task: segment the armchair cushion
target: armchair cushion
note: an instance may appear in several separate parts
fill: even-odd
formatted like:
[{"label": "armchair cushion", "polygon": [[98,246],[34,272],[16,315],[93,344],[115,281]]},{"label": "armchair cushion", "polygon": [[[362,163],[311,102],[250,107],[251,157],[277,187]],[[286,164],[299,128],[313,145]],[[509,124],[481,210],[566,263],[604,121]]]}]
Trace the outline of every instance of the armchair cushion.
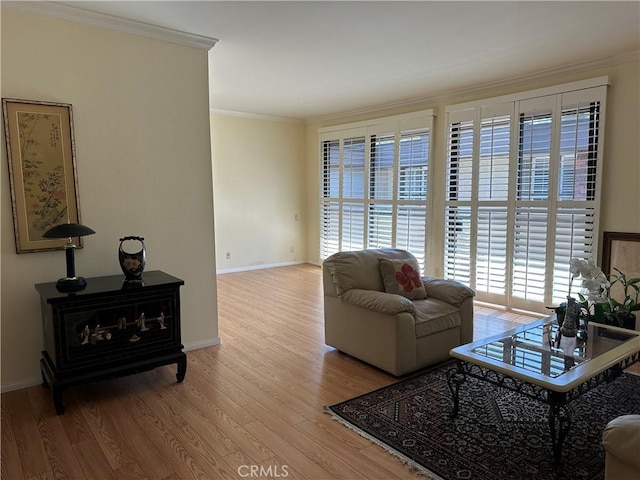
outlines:
[{"label": "armchair cushion", "polygon": [[459,309],[443,301],[432,298],[421,300],[414,301],[416,312],[415,321],[416,337],[428,336],[444,330],[461,327],[462,321]]},{"label": "armchair cushion", "polygon": [[352,289],[373,290],[383,292],[384,287],[379,267],[379,257],[399,259],[416,258],[411,254],[403,250],[395,249],[368,249],[354,252],[339,252],[324,260],[323,266],[331,277],[331,283],[335,292],[339,296]]},{"label": "armchair cushion", "polygon": [[430,297],[436,298],[452,305],[460,305],[465,300],[470,297],[474,297],[475,293],[473,290],[455,281],[444,279],[439,279],[431,277],[423,277],[423,282],[428,292]]},{"label": "armchair cushion", "polygon": [[393,294],[401,295],[411,300],[424,299],[427,297],[427,292],[421,279],[419,272],[419,264],[413,259],[399,259],[379,258],[379,266],[383,281],[385,292]]},{"label": "armchair cushion", "polygon": [[416,308],[413,302],[402,296],[388,293],[369,290],[356,289],[352,289],[344,293],[340,298],[342,301],[353,304],[357,306],[377,311],[386,314],[393,315],[404,312],[416,315]]}]

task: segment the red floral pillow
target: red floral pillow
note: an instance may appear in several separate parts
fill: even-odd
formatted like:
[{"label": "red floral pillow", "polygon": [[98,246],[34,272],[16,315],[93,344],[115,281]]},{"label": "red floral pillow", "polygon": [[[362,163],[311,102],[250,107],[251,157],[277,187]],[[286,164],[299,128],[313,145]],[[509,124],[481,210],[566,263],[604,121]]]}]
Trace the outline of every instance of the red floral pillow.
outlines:
[{"label": "red floral pillow", "polygon": [[385,289],[387,293],[399,294],[412,300],[423,299],[427,298],[427,293],[419,273],[419,267],[416,261],[411,260],[389,259],[380,259],[379,262],[380,271],[382,276]]}]

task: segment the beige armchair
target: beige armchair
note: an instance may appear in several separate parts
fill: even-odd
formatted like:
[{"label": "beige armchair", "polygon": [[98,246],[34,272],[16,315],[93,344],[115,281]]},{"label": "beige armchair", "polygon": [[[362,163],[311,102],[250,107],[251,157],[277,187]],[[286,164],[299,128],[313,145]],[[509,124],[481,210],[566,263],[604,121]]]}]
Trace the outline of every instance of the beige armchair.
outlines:
[{"label": "beige armchair", "polygon": [[449,358],[450,348],[473,341],[473,291],[459,282],[419,276],[419,265],[411,253],[396,249],[370,249],[353,252],[342,252],[332,255],[323,262],[324,311],[325,321],[325,343],[343,352],[395,375],[400,376]]},{"label": "beige armchair", "polygon": [[640,478],[640,415],[624,415],[611,420],[605,428],[603,434],[602,441],[605,452],[605,480],[636,480]]}]

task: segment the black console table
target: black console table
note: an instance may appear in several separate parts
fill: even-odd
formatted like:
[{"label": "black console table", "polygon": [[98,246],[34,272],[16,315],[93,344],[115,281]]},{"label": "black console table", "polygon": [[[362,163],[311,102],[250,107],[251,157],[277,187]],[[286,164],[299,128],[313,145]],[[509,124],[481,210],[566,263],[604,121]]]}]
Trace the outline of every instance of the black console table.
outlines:
[{"label": "black console table", "polygon": [[185,281],[159,271],[152,271],[143,273],[141,281],[129,282],[121,275],[87,278],[87,288],[77,293],[62,293],[57,291],[55,282],[34,285],[40,296],[44,337],[44,349],[40,363],[43,385],[51,388],[56,411],[59,415],[64,412],[62,393],[66,387],[142,372],[163,365],[177,363],[177,381],[182,382],[186,374],[187,360],[181,341],[179,288]]}]

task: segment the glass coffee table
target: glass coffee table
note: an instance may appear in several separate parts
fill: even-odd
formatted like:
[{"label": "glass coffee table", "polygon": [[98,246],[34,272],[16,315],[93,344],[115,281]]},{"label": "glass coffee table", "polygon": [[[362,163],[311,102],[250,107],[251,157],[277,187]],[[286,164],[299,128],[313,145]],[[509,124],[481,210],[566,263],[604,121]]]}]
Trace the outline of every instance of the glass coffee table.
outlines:
[{"label": "glass coffee table", "polygon": [[600,384],[614,380],[628,367],[640,360],[640,331],[630,330],[589,322],[585,333],[575,337],[558,336],[558,327],[554,315],[519,327],[512,330],[452,349],[449,354],[457,360],[457,368],[449,375],[448,382],[453,398],[452,418],[458,414],[461,389],[467,377],[472,377],[489,382],[549,404],[549,422],[554,459],[560,460],[563,442],[571,426],[571,415],[570,402]]}]

